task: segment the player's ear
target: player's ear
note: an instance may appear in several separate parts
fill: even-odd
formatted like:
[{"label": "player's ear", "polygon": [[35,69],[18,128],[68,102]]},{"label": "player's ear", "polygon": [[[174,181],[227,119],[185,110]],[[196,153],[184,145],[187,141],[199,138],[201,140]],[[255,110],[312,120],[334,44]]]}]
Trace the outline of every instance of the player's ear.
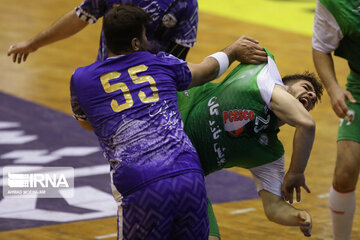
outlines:
[{"label": "player's ear", "polygon": [[131,46],[133,51],[139,51],[141,48],[141,43],[139,39],[135,37],[134,37],[131,42]]}]

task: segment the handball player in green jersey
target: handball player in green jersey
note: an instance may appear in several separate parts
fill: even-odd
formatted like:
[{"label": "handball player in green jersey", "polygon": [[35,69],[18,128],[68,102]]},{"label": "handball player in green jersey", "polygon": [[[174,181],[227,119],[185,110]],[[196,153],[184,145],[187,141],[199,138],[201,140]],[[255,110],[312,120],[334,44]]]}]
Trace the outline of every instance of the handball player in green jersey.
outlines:
[{"label": "handball player in green jersey", "polygon": [[[340,119],[337,140],[337,157],[333,180],[329,195],[329,203],[333,232],[333,239],[338,240],[351,240],[352,224],[356,206],[356,196],[355,192],[360,170],[360,120],[358,116],[360,112],[360,0],[318,0],[316,8],[313,29],[312,45],[314,63],[319,76],[330,97],[333,110]],[[341,88],[336,77],[334,64],[332,56],[332,51],[337,56],[346,59],[350,69],[350,72],[347,77],[346,89]]]},{"label": "handball player in green jersey", "polygon": [[[221,169],[235,166],[249,169],[254,177],[258,192],[262,200],[265,213],[268,219],[279,224],[291,226],[299,226],[305,236],[310,236],[312,225],[310,214],[304,210],[297,209],[290,205],[293,201],[293,193],[296,192],[296,200],[301,201],[301,187],[310,192],[305,183],[304,173],[312,147],[315,134],[315,123],[309,112],[320,98],[322,94],[322,87],[313,74],[307,73],[288,76],[281,78],[272,55],[268,52],[268,62],[259,65],[239,64],[221,83],[209,83],[178,94],[179,109],[185,125],[185,130],[198,152],[202,166],[206,175]],[[285,175],[284,167],[284,151],[282,143],[278,139],[279,126],[287,124],[296,128],[293,140],[293,151],[290,166]],[[210,239],[221,238],[210,201],[209,204]]]}]

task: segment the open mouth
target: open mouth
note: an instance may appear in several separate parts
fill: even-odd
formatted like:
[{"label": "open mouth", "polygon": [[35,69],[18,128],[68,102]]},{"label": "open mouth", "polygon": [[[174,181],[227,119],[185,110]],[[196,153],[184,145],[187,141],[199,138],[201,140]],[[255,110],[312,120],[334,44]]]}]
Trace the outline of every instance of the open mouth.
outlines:
[{"label": "open mouth", "polygon": [[307,106],[308,102],[309,101],[305,98],[300,98],[299,100],[304,106],[305,108]]},{"label": "open mouth", "polygon": [[299,100],[304,107],[309,111],[310,109],[310,104],[311,106],[310,101],[309,99],[305,97],[301,97]]}]

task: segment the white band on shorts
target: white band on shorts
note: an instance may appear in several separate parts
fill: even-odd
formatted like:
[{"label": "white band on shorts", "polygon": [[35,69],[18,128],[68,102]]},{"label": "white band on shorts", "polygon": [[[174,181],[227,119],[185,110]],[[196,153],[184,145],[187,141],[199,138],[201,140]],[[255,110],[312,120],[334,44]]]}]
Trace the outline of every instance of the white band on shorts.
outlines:
[{"label": "white band on shorts", "polygon": [[222,52],[218,52],[213,54],[208,56],[208,57],[212,57],[216,59],[218,61],[219,65],[219,70],[218,74],[216,78],[218,78],[226,71],[229,66],[229,59],[226,53]]}]

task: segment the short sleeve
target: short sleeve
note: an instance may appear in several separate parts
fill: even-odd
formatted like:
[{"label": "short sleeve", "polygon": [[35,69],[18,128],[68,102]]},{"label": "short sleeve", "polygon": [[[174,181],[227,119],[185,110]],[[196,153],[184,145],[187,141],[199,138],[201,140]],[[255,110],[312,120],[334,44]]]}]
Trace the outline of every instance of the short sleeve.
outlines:
[{"label": "short sleeve", "polygon": [[172,70],[174,78],[176,83],[176,87],[178,91],[182,91],[187,89],[192,79],[192,76],[190,70],[187,65],[187,62],[177,58],[170,54],[163,52],[159,52],[156,57],[161,57],[166,63],[167,66]]},{"label": "short sleeve", "polygon": [[317,4],[315,12],[315,16],[313,26],[312,47],[316,50],[327,54],[332,52],[338,47],[339,43],[343,37],[342,31],[341,30],[333,15],[329,12],[325,6],[318,1],[317,0]]},{"label": "short sleeve", "polygon": [[99,18],[103,17],[108,10],[109,8],[105,0],[85,0],[81,5],[75,8],[76,13],[78,17],[82,20],[91,24],[95,23]]},{"label": "short sleeve", "polygon": [[262,98],[268,107],[271,109],[270,102],[272,96],[273,90],[276,84],[285,87],[277,67],[273,59],[269,56],[268,57],[268,61],[267,65],[263,68],[257,77],[257,84],[261,94]]}]

